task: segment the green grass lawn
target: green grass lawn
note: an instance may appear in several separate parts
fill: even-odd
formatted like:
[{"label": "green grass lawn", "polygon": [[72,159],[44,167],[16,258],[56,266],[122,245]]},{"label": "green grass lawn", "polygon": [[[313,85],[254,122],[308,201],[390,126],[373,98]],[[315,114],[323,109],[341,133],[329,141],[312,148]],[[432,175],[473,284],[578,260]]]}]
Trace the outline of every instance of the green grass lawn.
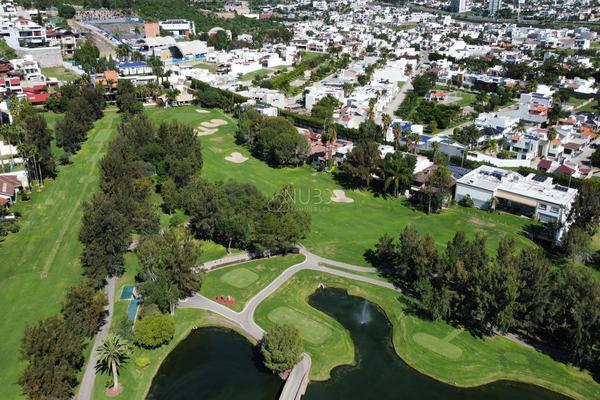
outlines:
[{"label": "green grass lawn", "polygon": [[237,302],[229,307],[236,311],[241,311],[247,302],[255,295],[272,281],[286,269],[291,266],[303,261],[304,256],[296,254],[294,255],[278,256],[267,259],[261,259],[240,264],[230,267],[215,269],[207,274],[199,293],[213,300],[217,295],[231,295]]},{"label": "green grass lawn", "polygon": [[460,97],[461,100],[460,100],[451,104],[456,105],[460,107],[464,107],[469,106],[473,103],[474,103],[476,99],[476,95],[475,94],[463,91],[454,91],[449,94],[452,96]]},{"label": "green grass lawn", "polygon": [[255,320],[263,329],[267,330],[275,324],[289,323],[298,328],[305,350],[310,354],[312,361],[310,376],[311,380],[325,380],[329,378],[331,369],[339,365],[354,364],[354,345],[348,331],[336,320],[309,305],[306,300],[314,291],[318,285],[313,278],[316,273],[302,271],[287,282],[276,292],[261,303],[255,313]]},{"label": "green grass lawn", "polygon": [[72,157],[72,165],[58,167],[59,174],[55,181],[47,181],[43,192],[34,192],[29,202],[19,204],[13,208],[24,215],[20,222],[21,229],[18,233],[9,235],[0,245],[0,307],[3,317],[0,321],[0,358],[2,366],[0,370],[0,399],[19,399],[20,391],[17,380],[25,364],[18,359],[18,348],[25,326],[58,312],[67,288],[81,278],[82,271],[79,260],[81,247],[78,237],[82,213],[82,205],[98,188],[98,162],[106,151],[107,145],[116,131],[118,116],[115,112],[107,111],[104,118],[97,122],[78,154]]},{"label": "green grass lawn", "polygon": [[[285,184],[292,183],[295,188],[296,203],[312,215],[312,230],[302,243],[320,255],[357,264],[365,264],[364,252],[373,246],[382,233],[398,234],[403,227],[412,225],[422,232],[428,232],[433,235],[441,249],[458,229],[472,235],[479,230],[489,235],[490,248],[495,248],[502,234],[509,234],[515,237],[519,246],[532,245],[531,241],[520,235],[523,229],[530,221],[510,214],[491,214],[480,210],[455,207],[436,215],[428,215],[407,206],[402,200],[381,198],[367,191],[348,190],[347,195],[356,201],[349,204],[330,202],[332,190],[341,188],[331,175],[317,172],[308,166],[296,168],[271,168],[265,163],[250,156],[247,149],[236,144],[233,135],[235,131],[235,121],[220,111],[211,109],[208,113],[198,113],[193,106],[174,108],[152,108],[147,110],[151,119],[158,123],[172,119],[197,127],[202,122],[215,118],[224,119],[232,123],[220,128],[218,133],[200,137],[203,148],[203,175],[213,181],[232,179],[255,184],[264,193],[273,194]],[[233,152],[239,152],[251,158],[242,164],[234,164],[224,159]],[[361,214],[365,218],[355,218]]]},{"label": "green grass lawn", "polygon": [[216,72],[216,65],[212,64],[203,63],[199,63],[192,66],[195,68],[205,69],[212,73]]},{"label": "green grass lawn", "polygon": [[[306,270],[298,273],[258,307],[255,317],[258,324],[266,330],[275,323],[291,323],[298,327],[306,350],[310,353],[312,360],[311,379],[320,380],[327,379],[332,368],[342,364],[351,364],[355,361],[352,343],[347,330],[329,316],[313,308],[307,303],[307,299],[322,282],[327,286],[347,289],[349,294],[359,296],[379,305],[393,325],[393,343],[396,353],[413,368],[436,379],[458,386],[476,386],[499,380],[510,380],[536,384],[578,399],[592,399],[600,397],[600,386],[588,373],[555,361],[548,356],[501,337],[478,338],[465,331],[441,322],[424,320],[410,313],[412,299],[399,294],[394,291],[324,273]],[[324,327],[313,333],[312,326]],[[290,318],[290,314],[300,317]]]},{"label": "green grass lawn", "polygon": [[[502,234],[508,234],[514,237],[520,247],[533,244],[520,233],[530,221],[510,214],[491,214],[482,210],[454,207],[440,214],[428,215],[407,206],[404,201],[390,198],[386,199],[367,191],[347,190],[347,194],[355,203],[336,203],[329,201],[333,190],[342,188],[331,175],[315,171],[309,166],[294,168],[271,168],[265,163],[252,157],[247,149],[236,144],[231,133],[236,128],[230,127],[229,132],[201,137],[204,161],[203,172],[204,176],[214,181],[232,179],[252,183],[265,193],[273,194],[286,184],[294,184],[296,204],[310,213],[312,217],[311,233],[302,241],[308,248],[322,256],[357,264],[365,264],[364,252],[373,247],[379,236],[386,232],[396,236],[406,225],[413,225],[423,233],[427,232],[433,235],[441,249],[459,229],[471,235],[479,231],[488,233],[490,248],[496,247]],[[233,152],[240,152],[250,159],[242,164],[234,164],[224,159]]]},{"label": "green grass lawn", "polygon": [[58,79],[62,81],[72,81],[81,77],[74,72],[64,67],[48,67],[46,68],[42,68],[42,73],[47,77],[53,77]]}]

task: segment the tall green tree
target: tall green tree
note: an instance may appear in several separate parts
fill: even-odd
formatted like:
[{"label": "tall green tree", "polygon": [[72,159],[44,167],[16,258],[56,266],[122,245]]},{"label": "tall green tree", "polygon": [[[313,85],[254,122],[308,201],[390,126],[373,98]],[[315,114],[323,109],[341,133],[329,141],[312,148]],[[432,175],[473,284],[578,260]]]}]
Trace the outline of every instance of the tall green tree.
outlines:
[{"label": "tall green tree", "polygon": [[378,144],[374,142],[360,142],[349,152],[343,164],[344,172],[352,183],[360,187],[369,187],[373,178],[373,174],[377,171],[380,158],[380,154]]},{"label": "tall green tree", "polygon": [[26,328],[21,341],[20,351],[21,359],[29,363],[22,373],[18,382],[29,399],[60,399],[73,397],[73,388],[77,385],[77,374],[83,364],[83,351],[84,347],[82,337],[72,330],[57,316],[52,316]]},{"label": "tall green tree", "polygon": [[97,288],[104,286],[106,276],[120,275],[124,269],[124,261],[123,254],[127,247],[129,240],[129,226],[125,217],[115,209],[112,198],[103,193],[97,193],[84,207],[82,225],[79,237],[84,246],[81,258],[85,273]]},{"label": "tall green tree", "polygon": [[302,341],[298,329],[291,325],[275,325],[267,331],[262,340],[260,346],[260,351],[263,356],[265,366],[272,371],[277,372],[283,372],[292,369],[300,360],[300,356],[302,349]]},{"label": "tall green tree", "polygon": [[187,230],[172,228],[160,233],[150,236],[143,241],[136,251],[142,268],[139,273],[139,278],[144,282],[152,282],[157,280],[161,272],[168,282],[176,286],[181,296],[187,296],[199,290],[201,282],[201,275],[195,271],[196,261],[200,253],[200,248],[198,242],[194,240]]},{"label": "tall green tree", "polygon": [[91,338],[98,332],[104,320],[105,312],[105,308],[107,304],[107,299],[105,293],[97,290],[92,287],[92,283],[86,279],[83,279],[69,289],[61,310],[65,323],[71,331],[73,331],[80,336]]}]

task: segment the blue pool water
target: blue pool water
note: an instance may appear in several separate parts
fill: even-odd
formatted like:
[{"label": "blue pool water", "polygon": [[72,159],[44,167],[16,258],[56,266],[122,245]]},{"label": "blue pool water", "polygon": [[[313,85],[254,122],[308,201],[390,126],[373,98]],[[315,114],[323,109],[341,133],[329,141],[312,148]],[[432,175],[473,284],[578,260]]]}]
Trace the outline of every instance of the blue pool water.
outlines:
[{"label": "blue pool water", "polygon": [[134,287],[133,285],[125,285],[124,287],[123,285],[122,292],[120,298],[122,300],[130,299],[131,298],[133,293]]},{"label": "blue pool water", "polygon": [[129,321],[134,321],[137,313],[137,310],[141,302],[140,300],[133,299],[130,303],[128,307],[127,313],[127,317]]}]

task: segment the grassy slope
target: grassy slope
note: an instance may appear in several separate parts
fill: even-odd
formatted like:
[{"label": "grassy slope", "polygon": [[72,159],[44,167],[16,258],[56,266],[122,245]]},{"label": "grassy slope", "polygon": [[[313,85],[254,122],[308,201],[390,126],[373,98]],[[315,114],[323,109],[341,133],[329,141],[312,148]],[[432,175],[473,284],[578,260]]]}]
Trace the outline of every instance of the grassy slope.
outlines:
[{"label": "grassy slope", "polygon": [[18,348],[21,336],[26,325],[58,312],[65,293],[65,289],[79,279],[81,272],[79,258],[81,247],[78,238],[83,203],[97,190],[98,178],[98,162],[103,155],[114,132],[118,117],[116,113],[108,111],[103,119],[97,122],[79,153],[72,158],[73,164],[60,168],[56,181],[48,181],[45,190],[40,193],[34,193],[30,202],[18,205],[15,209],[23,213],[20,232],[8,236],[0,246],[0,308],[4,317],[0,321],[0,357],[2,367],[0,371],[0,398],[9,399],[19,398],[20,389],[16,382],[24,364],[18,360]]},{"label": "grassy slope", "polygon": [[[231,295],[237,302],[233,305],[229,307],[236,311],[241,311],[248,301],[286,269],[295,264],[302,262],[305,256],[300,255],[287,255],[280,257],[274,257],[269,259],[257,260],[244,263],[231,267],[217,269],[207,274],[200,292],[203,295],[211,299],[218,295]],[[232,284],[231,278],[242,274],[246,274],[251,278],[246,281],[235,282]],[[245,271],[251,271],[250,275]]]},{"label": "grassy slope", "polygon": [[48,77],[53,77],[58,79],[62,81],[72,81],[81,77],[79,75],[63,67],[49,67],[47,68],[42,68],[43,74]]},{"label": "grassy slope", "polygon": [[350,294],[363,297],[379,305],[393,325],[393,344],[398,355],[412,367],[436,379],[459,386],[475,386],[503,379],[532,383],[581,399],[592,399],[600,397],[600,386],[587,373],[555,361],[545,355],[500,337],[482,339],[474,337],[466,331],[458,330],[443,322],[428,321],[410,314],[411,300],[393,291],[315,271],[301,271],[258,307],[255,318],[264,329],[275,323],[269,317],[274,309],[285,307],[298,311],[324,326],[333,327],[333,332],[324,345],[310,343],[310,331],[302,331],[305,347],[313,359],[311,378],[319,380],[327,378],[331,369],[338,365],[353,363],[354,353],[348,332],[330,317],[308,305],[307,300],[320,283],[333,287],[347,288]]}]

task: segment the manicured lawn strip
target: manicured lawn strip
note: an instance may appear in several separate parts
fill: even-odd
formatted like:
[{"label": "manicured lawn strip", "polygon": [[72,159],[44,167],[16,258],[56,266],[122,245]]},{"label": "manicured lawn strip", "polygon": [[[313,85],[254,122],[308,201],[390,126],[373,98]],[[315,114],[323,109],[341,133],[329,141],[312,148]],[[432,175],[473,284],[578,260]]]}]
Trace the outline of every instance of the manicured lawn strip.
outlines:
[{"label": "manicured lawn strip", "polygon": [[2,366],[0,370],[0,399],[20,399],[20,388],[16,382],[25,364],[18,359],[18,350],[21,337],[26,325],[57,313],[64,298],[66,288],[72,285],[81,277],[82,271],[80,264],[81,245],[78,239],[83,203],[97,191],[98,181],[98,163],[104,154],[117,126],[119,117],[116,113],[106,110],[104,118],[98,121],[78,154],[72,157],[72,164],[58,167],[59,173],[56,181],[47,181],[43,192],[34,192],[29,202],[19,204],[13,209],[22,213],[20,232],[8,236],[0,246],[0,308],[4,317],[0,321],[0,358]]},{"label": "manicured lawn strip", "polygon": [[47,68],[42,68],[42,73],[47,77],[53,77],[59,80],[64,81],[72,81],[81,77],[74,72],[64,67],[49,67]]},{"label": "manicured lawn strip", "polygon": [[[470,237],[480,230],[487,234],[490,251],[495,249],[502,234],[508,234],[515,238],[520,248],[534,244],[520,233],[532,221],[509,214],[491,213],[476,209],[468,209],[457,206],[438,214],[428,215],[409,207],[401,200],[380,197],[366,191],[346,190],[346,194],[355,201],[350,204],[336,203],[329,201],[333,190],[342,188],[330,175],[315,171],[308,166],[296,168],[271,168],[265,163],[251,156],[247,149],[235,144],[232,134],[218,134],[200,137],[203,148],[203,176],[214,181],[232,179],[253,184],[266,194],[273,194],[286,184],[292,184],[295,189],[297,205],[310,213],[312,217],[311,230],[307,238],[301,242],[317,254],[330,258],[359,265],[366,265],[363,252],[373,247],[381,234],[388,233],[395,236],[407,225],[414,225],[421,233],[430,233],[435,239],[441,251],[457,230],[464,230]],[[229,163],[223,157],[238,151],[250,159],[240,164]]]},{"label": "manicured lawn strip", "polygon": [[[173,340],[168,344],[153,350],[146,350],[135,347],[132,356],[121,370],[119,378],[124,388],[118,399],[144,400],[151,386],[153,377],[157,372],[162,362],[168,355],[195,327],[199,328],[211,326],[224,327],[234,330],[238,333],[244,335],[232,324],[220,316],[202,310],[188,309],[178,309],[175,314],[175,331]],[[97,376],[94,387],[93,400],[104,399],[110,399],[103,393],[108,383],[112,378],[104,373]],[[148,357],[151,363],[144,368],[137,368],[134,361],[140,357]],[[252,340],[247,337],[250,342],[254,344]]]},{"label": "manicured lawn strip", "polygon": [[[411,366],[421,372],[441,381],[464,387],[476,386],[499,380],[510,380],[539,385],[578,399],[591,399],[600,397],[600,386],[588,373],[553,360],[548,356],[501,337],[478,338],[465,331],[457,329],[443,322],[424,320],[411,313],[413,300],[394,291],[316,271],[301,271],[258,307],[255,318],[264,329],[273,323],[267,318],[272,309],[283,307],[301,310],[330,327],[337,327],[331,338],[341,338],[348,334],[341,326],[332,323],[331,318],[308,305],[307,299],[320,283],[330,287],[346,288],[350,294],[362,297],[378,305],[385,313],[393,326],[393,344],[398,355]],[[353,360],[353,350],[348,348],[331,351],[327,345],[313,346],[305,340],[306,349],[312,356],[315,379],[323,378],[322,372],[341,364],[340,359]]]},{"label": "manicured lawn strip", "polygon": [[[307,302],[308,297],[315,291],[319,282],[315,278],[318,274],[311,272],[302,271],[289,280],[278,290],[260,304],[255,314],[255,320],[263,329],[267,330],[275,324],[290,323],[299,329],[305,350],[310,354],[312,361],[310,380],[320,381],[329,379],[331,371],[336,366],[356,363],[354,346],[349,333],[339,322],[326,314],[319,311],[310,306]],[[297,315],[302,315],[302,318],[291,319],[285,318],[277,319],[277,315],[286,315],[280,312],[286,309],[290,310]],[[318,332],[318,338],[314,337],[310,327],[317,324],[324,328]],[[328,335],[320,331],[328,331]],[[303,280],[308,277],[308,281]]]},{"label": "manicured lawn strip", "polygon": [[197,68],[208,70],[208,71],[213,73],[216,72],[216,65],[204,63],[199,63],[197,64],[192,67]]},{"label": "manicured lawn strip", "polygon": [[[211,241],[201,241],[201,253],[198,259],[198,264],[201,264],[210,261],[219,259],[227,255],[227,249],[223,246],[219,244],[215,243]],[[232,255],[240,251],[236,249],[232,249]]]},{"label": "manicured lawn strip", "polygon": [[[213,300],[218,295],[232,296],[236,301],[235,305],[228,306],[235,311],[241,311],[249,300],[272,281],[286,269],[303,261],[305,256],[294,254],[292,255],[278,256],[266,259],[255,260],[229,267],[225,267],[213,270],[207,274],[201,288],[199,293]],[[247,272],[257,275],[256,279],[250,282],[250,277],[255,278]],[[243,278],[247,278],[248,282],[244,282]]]},{"label": "manicured lawn strip", "polygon": [[241,81],[250,81],[259,76],[267,76],[271,72],[269,69],[263,68],[258,70],[247,73],[243,75],[239,78]]},{"label": "manicured lawn strip", "polygon": [[378,272],[366,272],[354,271],[339,267],[327,264],[323,264],[325,267],[345,272],[349,272],[356,275],[359,275],[373,279],[375,279],[386,282],[388,281],[385,277],[381,276]]}]

